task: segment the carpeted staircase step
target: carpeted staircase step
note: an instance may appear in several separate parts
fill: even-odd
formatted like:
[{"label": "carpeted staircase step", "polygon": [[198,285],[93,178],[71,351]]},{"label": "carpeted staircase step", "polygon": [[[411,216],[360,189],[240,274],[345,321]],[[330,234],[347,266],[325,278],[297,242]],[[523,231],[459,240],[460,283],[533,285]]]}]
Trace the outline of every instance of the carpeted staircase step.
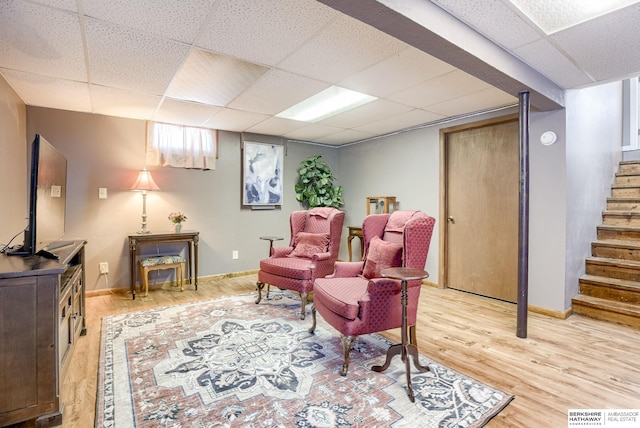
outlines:
[{"label": "carpeted staircase step", "polygon": [[627,226],[609,225],[601,225],[597,227],[597,240],[613,240],[640,241],[640,227]]},{"label": "carpeted staircase step", "polygon": [[640,305],[640,282],[590,275],[585,275],[579,278],[580,289],[580,293],[588,296]]},{"label": "carpeted staircase step", "polygon": [[591,246],[592,250],[592,256],[602,258],[622,259],[640,261],[640,241],[608,240],[597,240],[592,242]]},{"label": "carpeted staircase step", "polygon": [[640,307],[637,305],[609,300],[596,297],[579,294],[572,299],[572,303],[573,313],[607,321],[614,322],[635,327],[640,327]]},{"label": "carpeted staircase step", "polygon": [[595,257],[590,257],[586,259],[586,266],[585,273],[589,275],[605,277],[611,278],[622,279],[629,281],[636,281],[640,282],[640,261]]},{"label": "carpeted staircase step", "polygon": [[631,211],[636,210],[640,210],[640,197],[611,197],[607,199],[607,208],[610,210],[629,210]]}]

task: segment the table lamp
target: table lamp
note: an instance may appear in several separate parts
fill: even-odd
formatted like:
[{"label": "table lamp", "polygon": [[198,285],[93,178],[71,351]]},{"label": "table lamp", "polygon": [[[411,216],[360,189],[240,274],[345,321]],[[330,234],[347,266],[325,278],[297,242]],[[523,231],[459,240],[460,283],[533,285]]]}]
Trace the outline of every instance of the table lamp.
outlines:
[{"label": "table lamp", "polygon": [[141,191],[143,200],[142,222],[142,226],[140,230],[138,230],[137,234],[147,234],[151,232],[151,231],[147,229],[146,201],[147,191],[159,191],[160,189],[154,181],[149,171],[143,168],[139,173],[137,178],[135,182],[129,190],[136,191]]}]

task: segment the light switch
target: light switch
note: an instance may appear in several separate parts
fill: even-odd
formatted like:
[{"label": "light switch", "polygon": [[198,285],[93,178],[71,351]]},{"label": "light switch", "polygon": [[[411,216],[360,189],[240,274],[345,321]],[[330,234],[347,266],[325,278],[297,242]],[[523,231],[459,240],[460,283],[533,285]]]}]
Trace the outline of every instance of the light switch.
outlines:
[{"label": "light switch", "polygon": [[107,197],[107,188],[99,188],[99,199],[106,199]]},{"label": "light switch", "polygon": [[51,197],[54,198],[59,198],[61,197],[61,193],[62,187],[58,185],[52,185],[51,188]]}]

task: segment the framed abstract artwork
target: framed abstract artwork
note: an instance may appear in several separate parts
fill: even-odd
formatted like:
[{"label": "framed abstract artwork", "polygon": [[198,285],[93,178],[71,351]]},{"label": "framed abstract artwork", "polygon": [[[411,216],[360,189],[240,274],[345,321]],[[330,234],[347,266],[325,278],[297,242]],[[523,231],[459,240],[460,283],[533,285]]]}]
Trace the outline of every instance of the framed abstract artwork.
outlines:
[{"label": "framed abstract artwork", "polygon": [[280,145],[244,141],[242,153],[243,162],[242,167],[243,180],[242,185],[243,189],[242,194],[242,205],[254,208],[267,208],[282,205],[283,199],[283,171],[284,147]]}]

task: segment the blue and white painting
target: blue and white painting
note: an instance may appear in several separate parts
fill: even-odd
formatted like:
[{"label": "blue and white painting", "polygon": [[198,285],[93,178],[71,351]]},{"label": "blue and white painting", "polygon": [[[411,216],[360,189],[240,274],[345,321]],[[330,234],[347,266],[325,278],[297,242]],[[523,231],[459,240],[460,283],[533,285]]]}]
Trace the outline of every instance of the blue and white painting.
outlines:
[{"label": "blue and white painting", "polygon": [[258,206],[281,205],[283,200],[283,169],[284,147],[280,145],[250,142],[244,141],[244,147],[243,172],[244,176],[243,189],[243,205]]}]

